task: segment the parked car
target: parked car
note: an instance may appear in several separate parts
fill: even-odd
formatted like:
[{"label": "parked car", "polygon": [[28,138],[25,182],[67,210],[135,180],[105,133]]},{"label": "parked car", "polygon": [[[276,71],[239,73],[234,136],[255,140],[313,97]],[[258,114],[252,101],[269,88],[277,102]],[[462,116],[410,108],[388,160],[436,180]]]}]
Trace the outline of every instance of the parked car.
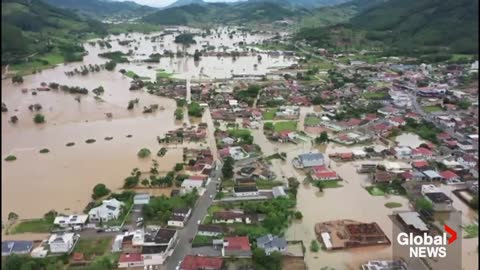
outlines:
[{"label": "parked car", "polygon": [[97,233],[102,233],[106,231],[103,229],[97,229]]}]

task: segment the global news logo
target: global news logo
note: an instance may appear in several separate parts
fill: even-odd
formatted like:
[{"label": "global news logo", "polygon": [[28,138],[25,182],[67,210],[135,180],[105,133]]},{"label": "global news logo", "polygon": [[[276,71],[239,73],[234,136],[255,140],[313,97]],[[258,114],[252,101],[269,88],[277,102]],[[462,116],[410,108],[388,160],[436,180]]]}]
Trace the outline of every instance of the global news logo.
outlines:
[{"label": "global news logo", "polygon": [[[402,246],[409,246],[409,257],[414,258],[445,258],[447,255],[447,246],[453,243],[457,238],[457,232],[445,224],[444,227],[445,232],[440,235],[432,236],[425,233],[422,235],[415,235],[412,233],[407,233],[403,232],[398,234],[397,238],[397,242]],[[451,236],[447,239],[447,234]]]}]

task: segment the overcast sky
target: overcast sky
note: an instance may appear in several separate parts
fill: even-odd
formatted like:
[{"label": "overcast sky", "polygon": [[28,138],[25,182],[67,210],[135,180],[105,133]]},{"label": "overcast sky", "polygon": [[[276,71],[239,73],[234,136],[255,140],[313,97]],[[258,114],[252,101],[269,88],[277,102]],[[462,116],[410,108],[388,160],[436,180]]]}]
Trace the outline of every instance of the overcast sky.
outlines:
[{"label": "overcast sky", "polygon": [[[139,4],[151,6],[156,7],[163,7],[171,4],[177,1],[178,0],[129,0]],[[206,2],[234,2],[239,0],[203,0]],[[126,1],[124,0],[113,0],[116,1]]]}]

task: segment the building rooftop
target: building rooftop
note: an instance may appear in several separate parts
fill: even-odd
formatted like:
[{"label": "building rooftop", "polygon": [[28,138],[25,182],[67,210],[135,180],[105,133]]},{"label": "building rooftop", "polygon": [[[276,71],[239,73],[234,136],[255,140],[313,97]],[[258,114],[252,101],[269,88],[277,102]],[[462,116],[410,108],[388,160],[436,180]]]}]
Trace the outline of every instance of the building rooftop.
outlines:
[{"label": "building rooftop", "polygon": [[420,215],[418,212],[402,212],[404,213],[399,213],[398,215],[405,223],[406,224],[413,227],[417,230],[424,232],[424,231],[428,231],[428,227],[427,226],[423,220],[421,220]]},{"label": "building rooftop", "polygon": [[224,245],[227,250],[237,250],[250,251],[250,245],[248,237],[244,236],[237,236],[235,237],[225,237],[224,239],[224,243],[228,243],[226,246]]},{"label": "building rooftop", "polygon": [[234,187],[234,191],[235,193],[242,192],[254,192],[258,191],[258,188],[255,186],[236,186]]},{"label": "building rooftop", "polygon": [[441,192],[431,192],[429,193],[425,193],[424,195],[433,202],[436,203],[451,203],[452,201],[445,193]]},{"label": "building rooftop", "polygon": [[223,258],[213,257],[201,256],[187,255],[183,260],[180,265],[180,270],[191,270],[212,269],[219,269],[221,268],[223,263]]}]

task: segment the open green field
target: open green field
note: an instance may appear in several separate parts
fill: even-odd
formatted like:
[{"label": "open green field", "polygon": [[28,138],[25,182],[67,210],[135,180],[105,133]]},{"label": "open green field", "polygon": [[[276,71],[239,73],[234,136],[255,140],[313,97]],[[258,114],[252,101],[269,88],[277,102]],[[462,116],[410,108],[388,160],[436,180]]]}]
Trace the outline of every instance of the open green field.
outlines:
[{"label": "open green field", "polygon": [[157,80],[162,79],[167,79],[169,78],[174,74],[172,73],[167,72],[163,69],[158,69],[156,75]]},{"label": "open green field", "polygon": [[101,256],[108,252],[111,246],[113,238],[113,236],[108,236],[110,237],[105,237],[89,239],[81,238],[78,241],[74,249],[74,252],[79,252],[84,254],[86,258],[91,258],[92,255],[99,256]]},{"label": "open green field", "polygon": [[375,186],[368,186],[370,187],[366,187],[366,190],[371,194],[369,195],[376,196],[384,196],[385,194],[385,192],[381,189]]},{"label": "open green field", "polygon": [[387,202],[389,203],[385,203],[385,207],[390,208],[398,208],[402,206],[402,204],[397,202]]},{"label": "open green field", "polygon": [[478,237],[478,229],[479,229],[477,224],[472,224],[464,226],[464,229],[465,233],[464,238],[474,238]]},{"label": "open green field", "polygon": [[274,108],[270,109],[267,110],[267,111],[263,113],[263,119],[266,120],[273,120],[275,117],[275,115],[278,109]]},{"label": "open green field", "polygon": [[297,122],[295,121],[287,121],[283,122],[278,122],[274,124],[274,130],[275,132],[290,131],[295,131],[297,128]]},{"label": "open green field", "polygon": [[40,219],[34,219],[30,220],[20,221],[20,223],[14,226],[10,232],[11,234],[30,233],[45,233],[50,232],[51,227],[54,225],[42,218]]},{"label": "open green field", "polygon": [[311,116],[307,116],[305,119],[305,125],[309,126],[313,126],[317,125],[321,123],[321,119],[317,117]]},{"label": "open green field", "polygon": [[423,106],[422,109],[426,112],[436,112],[443,111],[443,109],[441,107],[437,106]]},{"label": "open green field", "polygon": [[144,76],[140,76],[134,72],[132,71],[128,71],[124,74],[128,77],[133,78],[136,76],[141,80],[149,80],[152,78]]}]

